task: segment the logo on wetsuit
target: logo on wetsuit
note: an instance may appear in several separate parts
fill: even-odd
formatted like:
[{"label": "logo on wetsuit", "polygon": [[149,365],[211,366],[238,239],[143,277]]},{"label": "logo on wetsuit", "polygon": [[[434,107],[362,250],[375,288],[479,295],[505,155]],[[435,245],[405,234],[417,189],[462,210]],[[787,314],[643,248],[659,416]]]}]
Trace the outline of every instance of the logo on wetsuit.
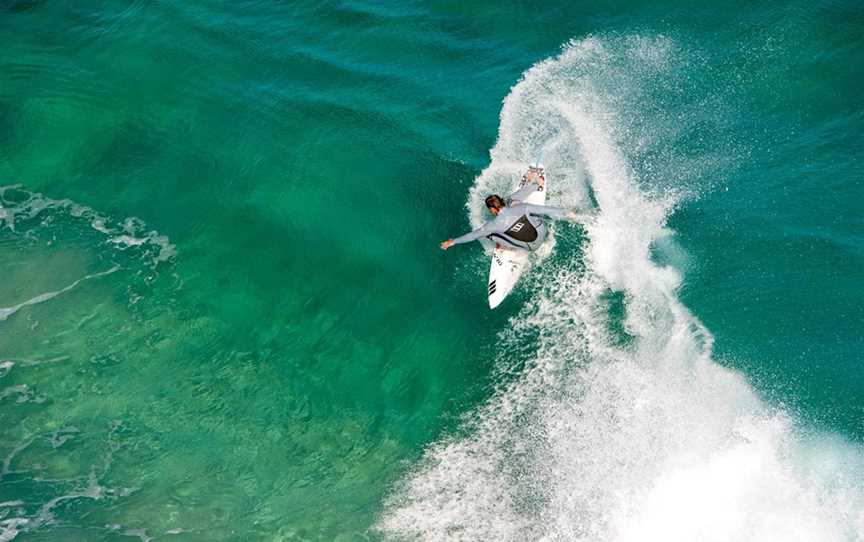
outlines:
[{"label": "logo on wetsuit", "polygon": [[505,233],[505,235],[519,241],[529,243],[535,241],[538,237],[538,232],[526,215],[522,215]]},{"label": "logo on wetsuit", "polygon": [[[530,243],[538,239],[539,234],[535,227],[531,223],[526,215],[524,215],[507,229],[503,234],[497,233],[492,233],[486,237],[491,240],[499,239],[505,242],[509,245],[524,249],[525,248],[531,249]],[[514,241],[520,241],[529,245],[528,248]]]}]

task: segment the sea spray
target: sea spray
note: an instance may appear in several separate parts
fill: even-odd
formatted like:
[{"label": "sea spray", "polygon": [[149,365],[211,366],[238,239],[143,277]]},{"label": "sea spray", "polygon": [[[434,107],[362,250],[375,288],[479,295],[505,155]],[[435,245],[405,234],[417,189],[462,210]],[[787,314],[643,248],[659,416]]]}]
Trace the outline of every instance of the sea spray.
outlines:
[{"label": "sea spray", "polygon": [[[590,38],[568,44],[560,55],[531,67],[504,102],[498,141],[491,152],[492,161],[473,186],[467,206],[474,226],[483,220],[479,203],[487,192],[507,189],[521,166],[540,151],[559,189],[550,203],[597,206],[597,218],[586,226],[587,238],[580,248],[536,270],[543,286],[499,335],[502,360],[532,340],[535,352],[513,378],[505,379],[487,403],[467,415],[462,430],[433,444],[390,495],[377,529],[396,539],[454,540],[864,540],[864,451],[836,436],[808,431],[788,412],[763,402],[742,376],[713,362],[711,333],[677,298],[682,273],[651,256],[672,234],[665,221],[684,196],[698,192],[698,172],[711,168],[711,163],[632,164],[632,156],[663,145],[665,137],[678,132],[686,117],[666,118],[659,95],[675,83],[675,67],[683,55],[668,38],[635,37]],[[607,293],[620,291],[625,301],[621,325],[631,340],[623,344],[611,337]]]}]

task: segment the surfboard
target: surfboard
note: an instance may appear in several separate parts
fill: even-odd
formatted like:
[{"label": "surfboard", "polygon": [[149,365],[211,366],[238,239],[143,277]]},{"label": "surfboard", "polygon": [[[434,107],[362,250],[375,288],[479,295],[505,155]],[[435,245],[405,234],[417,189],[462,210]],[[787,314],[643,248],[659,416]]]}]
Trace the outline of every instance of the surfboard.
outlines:
[{"label": "surfboard", "polygon": [[[529,265],[529,252],[516,249],[510,249],[497,245],[492,254],[488,285],[488,299],[490,308],[495,309],[512,291],[520,278]],[[548,186],[544,169],[542,165],[537,165],[529,168],[529,172],[521,179],[519,188],[523,187],[529,180],[528,175],[534,172],[543,180],[543,188],[528,195],[524,201],[526,203],[544,205]]]}]

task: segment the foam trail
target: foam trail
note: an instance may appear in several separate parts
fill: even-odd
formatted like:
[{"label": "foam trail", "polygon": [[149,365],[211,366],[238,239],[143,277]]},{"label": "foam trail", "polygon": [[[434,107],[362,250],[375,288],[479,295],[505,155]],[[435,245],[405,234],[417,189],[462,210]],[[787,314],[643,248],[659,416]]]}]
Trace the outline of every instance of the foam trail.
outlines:
[{"label": "foam trail", "polygon": [[[700,167],[656,166],[657,178],[639,176],[627,157],[646,149],[662,148],[686,117],[669,110],[662,97],[686,60],[670,39],[637,37],[591,38],[566,45],[561,55],[533,66],[505,99],[498,138],[489,167],[480,174],[467,202],[473,223],[480,223],[483,194],[509,188],[525,163],[542,151],[552,182],[551,204],[576,206],[595,201],[599,212],[587,227],[582,249],[541,268],[543,288],[500,335],[502,370],[510,360],[519,369],[515,377],[505,379],[487,403],[467,415],[460,431],[433,444],[388,498],[377,529],[397,540],[762,541],[864,541],[864,450],[837,437],[806,430],[790,414],[763,402],[742,376],[713,362],[711,333],[677,298],[680,271],[654,262],[651,253],[673,234],[666,228],[666,218],[683,193],[691,192]],[[606,301],[611,290],[623,294],[626,313],[617,333]]]},{"label": "foam trail", "polygon": [[44,293],[11,307],[0,308],[0,321],[4,321],[24,307],[34,305],[48,301],[60,295],[73,289],[81,283],[88,280],[113,273],[120,269],[120,266],[115,266],[105,271],[89,275],[75,281],[69,285],[59,290]]}]

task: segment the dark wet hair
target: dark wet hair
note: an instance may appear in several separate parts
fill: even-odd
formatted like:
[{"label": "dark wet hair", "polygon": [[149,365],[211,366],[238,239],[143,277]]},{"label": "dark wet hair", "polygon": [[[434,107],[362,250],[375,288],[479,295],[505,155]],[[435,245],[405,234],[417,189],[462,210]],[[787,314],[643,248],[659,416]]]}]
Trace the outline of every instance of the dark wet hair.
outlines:
[{"label": "dark wet hair", "polygon": [[485,205],[489,208],[495,208],[502,209],[505,205],[503,200],[500,196],[492,194],[486,197],[485,201]]}]

